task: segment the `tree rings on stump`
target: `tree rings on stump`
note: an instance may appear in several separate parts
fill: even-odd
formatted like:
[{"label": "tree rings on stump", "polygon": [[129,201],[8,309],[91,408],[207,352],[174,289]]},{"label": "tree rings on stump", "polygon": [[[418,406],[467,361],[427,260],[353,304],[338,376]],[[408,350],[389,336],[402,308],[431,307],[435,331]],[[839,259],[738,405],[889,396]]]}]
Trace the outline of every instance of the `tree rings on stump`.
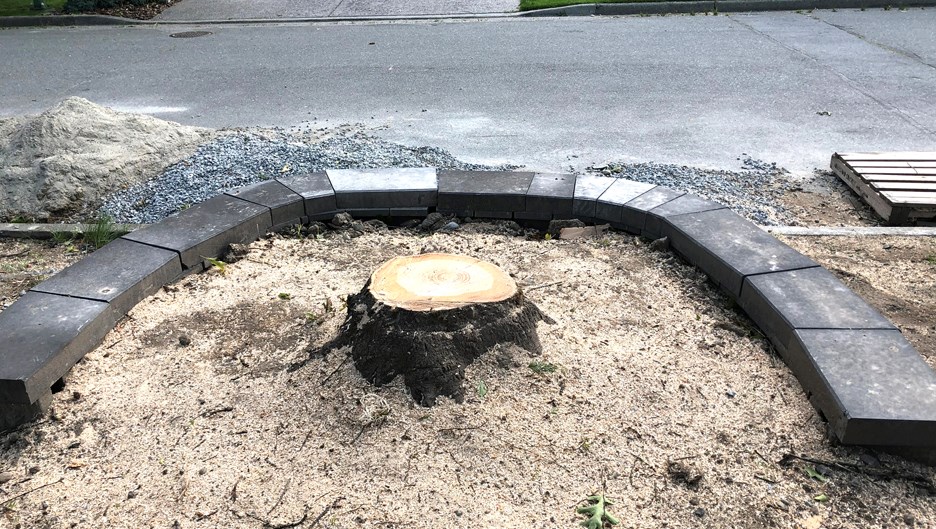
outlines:
[{"label": "tree rings on stump", "polygon": [[462,385],[465,369],[472,361],[498,344],[514,344],[534,354],[540,354],[541,347],[536,331],[537,321],[552,321],[522,295],[521,291],[511,277],[495,265],[466,256],[447,254],[422,254],[391,259],[378,268],[360,292],[347,298],[348,315],[332,347],[350,346],[355,365],[364,378],[377,385],[384,385],[400,374],[417,403],[430,407],[441,394],[460,402],[463,398]]},{"label": "tree rings on stump", "polygon": [[455,309],[469,304],[501,302],[517,294],[518,287],[511,277],[493,264],[466,256],[459,255],[432,253],[412,256],[395,258],[385,263],[372,274],[369,287],[371,293],[377,301],[394,308],[418,312]]}]

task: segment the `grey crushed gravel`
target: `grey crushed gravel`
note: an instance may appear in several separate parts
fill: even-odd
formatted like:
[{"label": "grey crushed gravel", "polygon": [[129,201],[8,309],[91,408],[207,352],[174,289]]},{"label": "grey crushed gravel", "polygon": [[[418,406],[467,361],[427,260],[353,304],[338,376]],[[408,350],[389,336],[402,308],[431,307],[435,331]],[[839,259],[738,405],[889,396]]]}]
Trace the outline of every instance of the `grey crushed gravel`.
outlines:
[{"label": "grey crushed gravel", "polygon": [[[159,177],[108,196],[99,212],[120,223],[152,223],[222,192],[267,179],[335,168],[430,167],[470,170],[511,170],[517,166],[486,166],[461,162],[445,150],[432,147],[410,147],[382,140],[362,132],[348,133],[313,143],[300,134],[283,130],[259,131],[235,131],[201,146],[194,155],[168,168]],[[775,165],[743,155],[741,171],[707,169],[651,162],[641,163],[611,163],[587,169],[592,172],[654,184],[692,193],[725,204],[757,224],[771,226],[796,223],[782,204],[782,195],[792,187],[788,173]]]},{"label": "grey crushed gravel", "polygon": [[590,172],[664,186],[676,190],[692,193],[723,204],[757,224],[767,226],[775,226],[795,223],[793,216],[783,205],[782,198],[785,192],[795,187],[788,172],[775,164],[757,160],[742,154],[740,159],[742,166],[740,171],[706,169],[679,165],[655,163],[611,163],[589,168]]},{"label": "grey crushed gravel", "polygon": [[310,143],[302,135],[282,130],[259,132],[244,131],[234,132],[200,146],[194,155],[166,169],[160,176],[109,196],[99,211],[120,223],[152,223],[222,192],[266,179],[331,169],[394,167],[431,167],[466,170],[511,170],[517,166],[486,166],[459,161],[446,151],[432,147],[410,147],[382,140],[361,132],[332,137],[316,143]]}]

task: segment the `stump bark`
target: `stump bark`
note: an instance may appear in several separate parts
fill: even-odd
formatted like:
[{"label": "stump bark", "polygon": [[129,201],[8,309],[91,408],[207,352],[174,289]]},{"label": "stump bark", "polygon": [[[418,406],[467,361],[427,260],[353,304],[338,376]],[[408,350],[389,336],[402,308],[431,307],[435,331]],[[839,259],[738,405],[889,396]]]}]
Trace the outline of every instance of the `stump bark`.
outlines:
[{"label": "stump bark", "polygon": [[354,364],[365,379],[378,386],[389,382],[398,375],[402,376],[415,401],[424,406],[433,406],[438,396],[447,395],[460,403],[463,399],[462,385],[466,366],[497,344],[514,344],[536,355],[540,354],[541,346],[536,330],[538,321],[553,322],[532,303],[527,301],[512,278],[495,265],[466,256],[446,254],[422,254],[391,259],[376,270],[360,292],[349,297],[347,317],[332,347],[350,346]]}]

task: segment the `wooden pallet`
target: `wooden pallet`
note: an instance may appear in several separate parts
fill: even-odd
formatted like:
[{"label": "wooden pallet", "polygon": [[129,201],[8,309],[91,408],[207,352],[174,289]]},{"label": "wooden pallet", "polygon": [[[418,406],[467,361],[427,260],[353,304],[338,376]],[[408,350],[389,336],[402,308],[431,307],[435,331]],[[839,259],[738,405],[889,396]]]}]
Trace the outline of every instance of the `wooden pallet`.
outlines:
[{"label": "wooden pallet", "polygon": [[936,152],[869,152],[865,153],[834,153],[831,160],[831,168],[845,183],[891,225],[906,224],[925,219],[936,219]]}]

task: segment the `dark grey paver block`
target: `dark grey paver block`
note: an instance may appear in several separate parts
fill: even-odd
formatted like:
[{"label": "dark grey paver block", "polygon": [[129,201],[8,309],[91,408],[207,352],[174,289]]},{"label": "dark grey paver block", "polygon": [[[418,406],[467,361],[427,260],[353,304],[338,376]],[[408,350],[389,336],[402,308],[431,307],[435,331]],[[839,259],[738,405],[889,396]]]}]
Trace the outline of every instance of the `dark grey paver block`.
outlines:
[{"label": "dark grey paver block", "polygon": [[183,266],[189,268],[202,262],[204,257],[218,257],[227,245],[233,243],[249,243],[259,238],[273,225],[269,208],[226,195],[218,195],[151,226],[126,234],[123,238],[179,252]]},{"label": "dark grey paver block", "polygon": [[475,210],[473,215],[475,218],[498,219],[513,219],[513,213],[506,211],[495,211]]},{"label": "dark grey paver block", "polygon": [[44,395],[40,396],[35,402],[28,404],[8,402],[0,402],[0,431],[17,426],[36,419],[49,408],[52,402],[52,395],[51,391],[47,391]]},{"label": "dark grey paver block", "polygon": [[301,222],[301,218],[306,215],[302,196],[276,180],[270,180],[249,185],[226,193],[227,194],[271,209],[272,220],[273,226],[277,227]]},{"label": "dark grey paver block", "polygon": [[647,238],[656,239],[664,236],[664,224],[670,218],[675,216],[721,209],[725,210],[726,206],[716,202],[704,199],[696,195],[686,194],[648,211],[642,235]]},{"label": "dark grey paver block", "polygon": [[276,179],[281,183],[304,198],[305,215],[312,220],[319,220],[332,217],[338,209],[335,193],[330,181],[325,172],[318,172]]},{"label": "dark grey paver block", "polygon": [[550,214],[546,220],[553,218],[567,219],[572,217],[574,192],[575,188],[576,176],[569,174],[545,173],[536,173],[531,182],[526,199],[526,213]]},{"label": "dark grey paver block", "polygon": [[595,212],[598,219],[616,224],[620,224],[622,220],[622,211],[624,205],[656,187],[655,185],[646,183],[623,179],[616,179],[608,188],[597,200]]},{"label": "dark grey paver block", "polygon": [[306,217],[304,222],[314,221],[318,221],[322,222],[331,220],[340,211],[328,211],[309,215],[311,216]]},{"label": "dark grey paver block", "polygon": [[728,209],[720,209],[670,217],[663,226],[663,234],[669,238],[671,248],[703,271],[717,284],[737,299],[740,295],[744,276],[819,266],[816,262],[801,254]]},{"label": "dark grey paver block", "polygon": [[31,289],[33,291],[77,297],[110,303],[116,312],[121,315],[125,314],[140,301],[181,275],[182,267],[179,255],[175,252],[124,239],[117,239]]},{"label": "dark grey paver block", "polygon": [[429,212],[427,208],[413,207],[408,208],[390,208],[390,217],[423,217],[427,216]]},{"label": "dark grey paver block", "polygon": [[379,169],[328,169],[326,173],[336,194],[337,207],[343,209],[364,209],[410,207],[434,207],[437,203],[438,180],[435,168],[383,168]]},{"label": "dark grey paver block", "polygon": [[543,213],[535,211],[527,211],[525,212],[518,212],[514,213],[514,218],[520,220],[543,221],[547,221],[552,220],[555,218],[565,218],[561,216],[555,216],[550,213]]},{"label": "dark grey paver block", "polygon": [[622,208],[621,213],[621,222],[625,229],[633,233],[643,234],[647,217],[649,211],[678,198],[686,194],[684,192],[676,191],[660,186],[656,186],[625,204]]},{"label": "dark grey paver block", "polygon": [[573,203],[573,217],[591,219],[596,218],[596,204],[599,197],[615,182],[614,178],[590,175],[579,175],[576,179]]},{"label": "dark grey paver block", "polygon": [[897,330],[845,330],[805,329],[796,331],[789,353],[788,363],[816,406],[825,416],[839,440],[848,444],[899,446],[928,446],[936,452],[936,374]]},{"label": "dark grey paver block", "polygon": [[370,219],[380,217],[386,217],[390,216],[390,208],[349,208],[344,210],[355,218]]},{"label": "dark grey paver block", "polygon": [[467,218],[472,218],[475,216],[475,212],[471,210],[452,210],[438,209],[436,210],[442,213],[455,215],[458,218],[464,219]]},{"label": "dark grey paver block", "polygon": [[738,303],[772,342],[782,351],[788,350],[795,330],[814,329],[894,329],[892,324],[840,281],[830,272],[820,267],[750,276],[745,278]]},{"label": "dark grey paver block", "polygon": [[27,292],[0,314],[0,384],[0,402],[32,404],[49,392],[49,388],[89,351],[94,348],[113,327],[119,315],[108,303],[37,292]]},{"label": "dark grey paver block", "polygon": [[514,212],[526,210],[526,195],[531,185],[534,174],[529,172],[487,171],[467,171],[439,170],[438,175],[439,183],[438,212],[473,212],[477,210],[492,211]]}]

